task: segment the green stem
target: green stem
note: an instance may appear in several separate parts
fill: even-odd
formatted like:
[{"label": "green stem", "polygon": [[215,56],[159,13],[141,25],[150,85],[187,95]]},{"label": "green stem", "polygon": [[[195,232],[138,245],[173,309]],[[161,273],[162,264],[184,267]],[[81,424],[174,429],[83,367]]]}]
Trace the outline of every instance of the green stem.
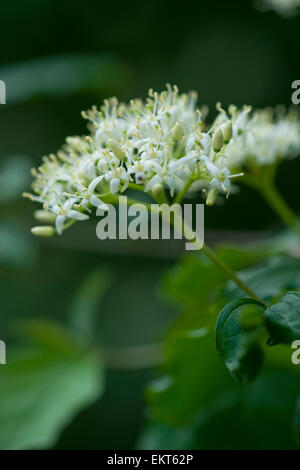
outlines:
[{"label": "green stem", "polygon": [[265,304],[264,300],[257,296],[255,293],[245,282],[241,280],[231,268],[222,261],[222,260],[208,245],[204,244],[202,250],[209,259],[225,273],[227,277],[234,281],[236,285],[242,289],[248,295],[261,303]]},{"label": "green stem", "polygon": [[[202,250],[209,259],[218,267],[223,271],[228,278],[234,281],[236,285],[242,289],[246,294],[258,301],[264,304],[266,303],[263,300],[257,296],[253,290],[237,276],[235,272],[226,264],[222,260],[209,246],[203,243]],[[174,217],[173,221],[174,227],[182,228],[183,226],[185,236],[189,239],[195,238],[201,246],[201,240],[198,239],[197,235],[185,222],[181,214],[174,213]],[[178,194],[173,203],[180,203],[193,181],[192,176],[185,184],[181,191]]]},{"label": "green stem", "polygon": [[283,222],[285,224],[297,233],[297,235],[300,235],[300,223],[297,216],[282,197],[276,187],[272,184],[267,184],[259,187],[261,193],[264,198],[276,213]]},{"label": "green stem", "polygon": [[130,189],[136,190],[144,192],[144,187],[145,186],[134,183],[129,183],[128,186],[129,190]]},{"label": "green stem", "polygon": [[187,191],[191,185],[193,181],[193,179],[191,176],[185,183],[182,189],[177,195],[174,200],[174,203],[180,203],[183,199]]},{"label": "green stem", "polygon": [[300,234],[300,222],[297,216],[289,206],[279,192],[275,185],[275,177],[277,165],[265,166],[259,170],[253,168],[251,173],[246,174],[241,181],[247,184],[254,189],[258,191],[284,224],[290,228],[299,236]]},{"label": "green stem", "polygon": [[[225,273],[226,277],[234,281],[236,285],[242,289],[246,294],[258,301],[265,304],[264,300],[257,296],[253,290],[243,281],[242,281],[230,267],[224,263],[222,259],[208,246],[201,241],[196,234],[192,229],[184,220],[181,213],[174,211],[173,214],[173,218],[174,219],[170,218],[170,222],[172,222],[175,229],[177,228],[179,231],[183,229],[184,236],[188,241],[193,239],[203,248],[200,248],[209,259],[218,267]],[[145,204],[148,210],[157,210],[159,214],[164,215],[156,205],[151,204]],[[132,203],[135,201],[129,200],[131,201],[127,203]]]},{"label": "green stem", "polygon": [[223,271],[228,278],[234,281],[236,285],[242,289],[246,294],[258,301],[265,304],[264,300],[257,296],[255,292],[243,281],[239,278],[236,274],[211,248],[200,240],[197,235],[185,222],[180,213],[174,212],[174,217],[173,222],[174,228],[183,229],[185,237],[189,240],[193,239],[198,242],[200,246],[202,245],[201,249],[206,256],[219,268]]}]

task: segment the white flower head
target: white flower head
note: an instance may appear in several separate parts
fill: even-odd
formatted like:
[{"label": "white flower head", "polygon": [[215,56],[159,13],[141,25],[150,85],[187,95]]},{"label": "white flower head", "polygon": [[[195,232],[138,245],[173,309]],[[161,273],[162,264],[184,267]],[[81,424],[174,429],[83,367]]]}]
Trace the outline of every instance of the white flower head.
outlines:
[{"label": "white flower head", "polygon": [[254,165],[263,166],[272,165],[284,159],[293,158],[300,154],[300,120],[298,114],[292,111],[284,114],[280,108],[276,110],[269,109],[257,111],[250,117],[247,126],[247,132],[243,133],[229,143],[226,150],[229,168],[250,167]]},{"label": "white flower head", "polygon": [[177,87],[168,85],[166,90],[160,93],[149,91],[149,96],[146,101],[134,100],[127,105],[119,102],[116,98],[107,99],[99,110],[95,107],[82,115],[91,122],[92,132],[88,137],[68,137],[64,148],[55,156],[45,157],[42,165],[33,172],[35,179],[32,187],[35,194],[29,197],[43,204],[45,209],[56,217],[55,225],[58,233],[62,233],[65,223],[69,220],[82,220],[87,218],[93,207],[105,207],[105,194],[115,195],[124,192],[131,184],[138,185],[145,191],[152,192],[157,185],[161,185],[170,192],[171,197],[187,183],[199,181],[209,189],[213,188],[221,193],[229,194],[231,175],[225,151],[227,146],[239,137],[241,129],[246,127],[248,107],[239,112],[234,106],[230,111],[230,117],[221,109],[218,117],[211,128],[204,123],[204,113],[196,108],[197,93],[179,94]]}]

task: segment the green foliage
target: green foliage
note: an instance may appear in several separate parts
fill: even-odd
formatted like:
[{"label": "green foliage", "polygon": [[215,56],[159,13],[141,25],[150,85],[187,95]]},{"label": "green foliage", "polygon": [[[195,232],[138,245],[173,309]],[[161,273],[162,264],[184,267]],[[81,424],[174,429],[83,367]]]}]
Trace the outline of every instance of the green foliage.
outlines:
[{"label": "green foliage", "polygon": [[275,304],[265,310],[264,315],[266,319],[266,324],[271,336],[270,340],[271,344],[280,343],[286,343],[290,344],[292,341],[300,338],[300,292],[288,292]]},{"label": "green foliage", "polygon": [[[300,369],[292,365],[290,348],[282,346],[265,349],[265,359],[260,373],[252,383],[241,385],[231,379],[212,345],[213,335],[195,330],[185,334],[181,332],[182,338],[175,341],[175,337],[180,338],[179,332],[173,333],[168,340],[169,349],[165,359],[164,368],[165,375],[147,390],[147,396],[151,409],[151,417],[138,443],[138,448],[147,449],[259,449],[293,449],[297,447],[292,424],[295,416],[296,400],[299,394],[300,380]],[[248,310],[246,318],[253,317]],[[257,313],[260,319],[263,308]],[[250,376],[248,368],[246,377]]]},{"label": "green foliage", "polygon": [[221,382],[223,390],[232,386],[232,381],[216,351],[213,333],[202,329],[197,330],[181,330],[173,332],[167,340],[164,365],[164,376],[150,385],[146,392],[147,398],[152,408],[155,418],[170,424],[177,424],[187,422],[201,405],[204,406],[206,402],[219,393],[219,386]]},{"label": "green foliage", "polygon": [[[283,256],[277,256],[269,257],[267,261],[256,266],[250,267],[247,269],[238,273],[239,277],[251,287],[257,295],[266,300],[272,300],[278,298],[286,291],[296,289],[300,287],[300,259],[282,255]],[[230,282],[226,291],[226,296],[233,299],[243,294],[242,291],[231,282]]]},{"label": "green foliage", "polygon": [[[293,431],[292,423],[295,415],[295,406],[300,384],[300,376],[284,368],[278,368],[278,364],[274,365],[266,364],[262,372],[254,382],[243,387],[233,384],[231,388],[227,388],[223,391],[224,384],[221,377],[218,384],[219,395],[209,398],[194,413],[192,418],[185,425],[173,426],[163,421],[149,420],[138,443],[138,448],[143,449],[271,449],[296,449],[297,445]],[[189,400],[189,395],[185,395],[185,400]]]},{"label": "green foliage", "polygon": [[0,368],[0,427],[6,431],[0,433],[0,449],[10,449],[46,448],[53,446],[61,432],[81,410],[88,406],[101,396],[104,388],[103,365],[97,348],[93,349],[91,345],[92,334],[95,320],[101,298],[109,283],[109,278],[101,269],[94,269],[83,281],[71,303],[69,319],[69,330],[50,321],[42,320],[20,320],[12,324],[11,330],[20,340],[8,348],[7,365]]},{"label": "green foliage", "polygon": [[[265,309],[264,305],[252,299],[244,298],[240,298],[232,301],[224,307],[219,316],[216,328],[216,345],[218,351],[230,372],[239,382],[245,383],[249,382],[255,378],[261,369],[263,360],[263,352],[260,344],[260,340],[264,330],[261,319],[262,313]],[[244,316],[248,316],[248,325],[244,325]],[[252,326],[249,328],[249,316],[252,316]]]},{"label": "green foliage", "polygon": [[[255,262],[255,257],[239,255],[232,247],[232,253],[223,251],[223,259],[232,266],[237,267],[240,261],[242,269],[239,274],[261,297],[276,304],[267,310],[264,304],[241,297],[242,292],[224,279],[211,264],[198,257],[187,257],[164,278],[164,286],[168,297],[180,302],[182,313],[179,320],[171,331],[167,340],[162,377],[149,387],[146,394],[151,411],[151,417],[138,444],[138,448],[262,449],[297,448],[292,425],[295,416],[296,398],[299,393],[300,377],[299,369],[292,365],[290,347],[277,346],[271,349],[264,345],[270,331],[269,324],[266,320],[270,313],[278,312],[277,300],[285,303],[280,309],[286,308],[285,297],[280,301],[281,294],[290,288],[300,287],[300,261],[286,256],[274,256],[261,263],[266,254],[261,252],[258,266],[248,266]],[[288,297],[291,306],[287,321],[292,321],[293,335],[290,330],[287,337],[292,338],[298,330],[297,311],[298,293],[294,293],[296,297]],[[212,323],[216,316],[218,306],[224,307],[219,316],[216,329],[218,356],[213,345]],[[230,372],[241,384],[233,381],[223,365],[222,358]],[[281,334],[283,325],[279,324]]]},{"label": "green foliage", "polygon": [[222,289],[225,284],[226,280],[223,273],[219,270],[208,260],[201,256],[186,256],[182,261],[166,274],[163,281],[163,288],[167,298],[171,299],[174,304],[181,306],[184,312],[186,321],[187,316],[190,322],[190,327],[197,328],[207,322],[211,315],[213,319],[216,312],[216,303],[220,296]]},{"label": "green foliage", "polygon": [[26,335],[31,338],[30,343],[22,346],[10,347],[8,356],[9,366],[1,366],[0,399],[0,428],[6,431],[0,433],[0,449],[13,449],[44,448],[53,445],[61,431],[81,409],[87,406],[99,397],[103,387],[102,383],[101,364],[95,355],[62,329],[51,323],[29,323],[26,328]]}]

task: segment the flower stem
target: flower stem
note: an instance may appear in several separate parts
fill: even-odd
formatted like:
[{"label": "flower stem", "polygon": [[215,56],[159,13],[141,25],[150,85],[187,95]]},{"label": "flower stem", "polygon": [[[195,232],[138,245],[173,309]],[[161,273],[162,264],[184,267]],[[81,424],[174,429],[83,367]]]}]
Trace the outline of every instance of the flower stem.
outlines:
[{"label": "flower stem", "polygon": [[[173,213],[173,218],[168,219],[172,223],[175,229],[182,230],[186,239],[190,241],[190,240],[194,239],[201,248],[204,254],[218,267],[225,273],[226,277],[234,281],[238,287],[239,287],[248,295],[261,303],[265,304],[265,302],[255,294],[255,292],[243,281],[239,278],[236,274],[210,247],[205,244],[204,245],[197,235],[192,229],[185,221],[183,217],[181,212],[175,210]],[[149,204],[141,203],[145,205],[148,210],[157,210],[160,215],[164,216],[164,211],[161,212],[159,208],[156,204]],[[127,203],[131,205],[139,202],[128,198],[127,198]],[[115,203],[120,203],[119,196],[115,195],[113,199]]]},{"label": "flower stem", "polygon": [[129,183],[128,186],[129,189],[131,189],[144,192],[144,187],[145,186],[134,183]]},{"label": "flower stem", "polygon": [[187,191],[191,185],[193,181],[193,179],[191,176],[185,183],[183,187],[179,193],[177,195],[174,200],[174,203],[180,203],[183,199]]},{"label": "flower stem", "polygon": [[284,224],[290,228],[299,236],[300,234],[300,222],[297,216],[289,206],[279,192],[275,185],[276,165],[262,168],[261,167],[260,172],[253,172],[245,175],[241,181],[247,184],[254,189],[258,191]]},{"label": "flower stem", "polygon": [[298,237],[300,234],[300,223],[296,215],[283,198],[280,193],[277,189],[274,184],[265,184],[259,188],[262,195],[267,202],[276,213],[283,222],[285,224],[297,233]]},{"label": "flower stem", "polygon": [[223,261],[215,252],[215,251],[208,246],[209,245],[204,244],[202,250],[207,257],[226,274],[227,277],[234,281],[236,285],[242,289],[248,295],[261,303],[265,304],[265,302],[255,294],[255,293],[245,282],[241,280],[231,268],[226,264]]},{"label": "flower stem", "polygon": [[202,245],[201,249],[206,256],[220,269],[225,273],[226,277],[230,279],[248,295],[252,298],[264,304],[265,304],[264,300],[257,296],[255,292],[243,281],[239,278],[235,272],[216,254],[214,250],[200,240],[198,238],[197,234],[193,232],[191,228],[184,220],[182,216],[179,212],[174,212],[174,216],[173,221],[174,228],[182,229],[186,239],[190,240],[193,238],[198,242],[200,246]]}]

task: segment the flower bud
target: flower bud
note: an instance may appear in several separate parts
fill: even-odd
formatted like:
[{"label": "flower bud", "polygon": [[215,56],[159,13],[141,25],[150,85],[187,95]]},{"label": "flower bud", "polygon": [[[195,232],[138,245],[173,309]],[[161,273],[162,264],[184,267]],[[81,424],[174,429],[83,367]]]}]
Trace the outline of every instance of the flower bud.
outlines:
[{"label": "flower bud", "polygon": [[50,237],[54,235],[55,234],[55,230],[53,226],[36,226],[31,228],[31,233],[36,236],[41,237]]},{"label": "flower bud", "polygon": [[37,210],[35,211],[34,212],[34,218],[38,221],[44,223],[54,223],[56,216],[53,214],[45,210]]},{"label": "flower bud", "polygon": [[231,140],[232,136],[232,123],[230,119],[225,125],[223,129],[223,135],[224,141],[226,144]]},{"label": "flower bud", "polygon": [[223,138],[223,134],[221,130],[222,129],[217,129],[214,134],[212,138],[212,145],[215,152],[219,152],[223,146],[224,141]]},{"label": "flower bud", "polygon": [[213,188],[209,190],[206,201],[206,205],[211,206],[213,206],[215,203],[217,195],[217,190],[214,188]]},{"label": "flower bud", "polygon": [[123,151],[118,143],[118,142],[113,139],[108,139],[108,144],[110,148],[116,157],[120,160],[125,157],[125,155]]},{"label": "flower bud", "polygon": [[159,199],[163,194],[164,193],[164,189],[162,184],[156,184],[152,190],[152,193],[155,199]]},{"label": "flower bud", "polygon": [[171,134],[173,141],[179,141],[182,136],[182,128],[181,124],[177,122],[173,127],[171,131]]}]

